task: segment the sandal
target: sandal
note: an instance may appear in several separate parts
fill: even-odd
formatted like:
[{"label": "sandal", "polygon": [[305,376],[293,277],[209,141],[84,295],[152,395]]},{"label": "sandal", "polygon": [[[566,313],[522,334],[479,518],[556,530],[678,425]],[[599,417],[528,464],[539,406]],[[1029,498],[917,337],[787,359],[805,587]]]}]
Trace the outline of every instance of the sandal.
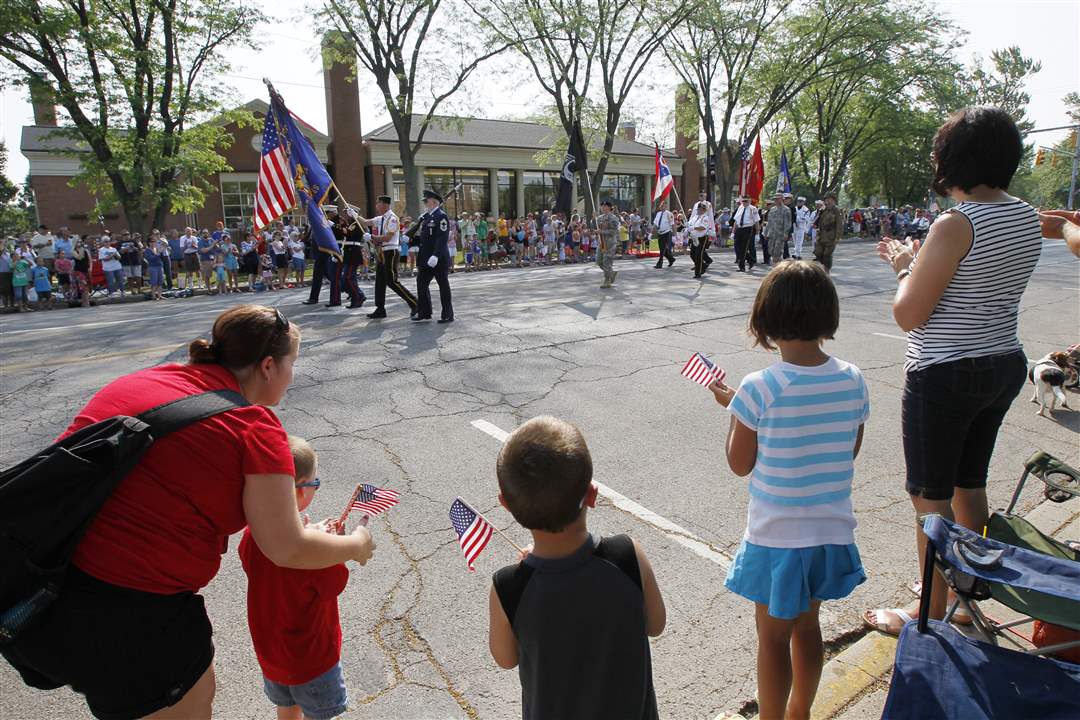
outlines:
[{"label": "sandal", "polygon": [[[973,623],[972,617],[965,611],[958,607],[954,613],[950,621],[956,625],[967,626]],[[922,585],[922,581],[918,580],[906,586],[909,591],[917,598],[921,598]]]},{"label": "sandal", "polygon": [[[864,623],[869,627],[885,634],[894,636],[898,636],[904,625],[912,621],[913,617],[905,610],[901,608],[892,608],[890,609],[881,608],[865,612],[862,618]],[[888,613],[891,613],[901,620],[901,629],[894,632],[890,629]]]}]

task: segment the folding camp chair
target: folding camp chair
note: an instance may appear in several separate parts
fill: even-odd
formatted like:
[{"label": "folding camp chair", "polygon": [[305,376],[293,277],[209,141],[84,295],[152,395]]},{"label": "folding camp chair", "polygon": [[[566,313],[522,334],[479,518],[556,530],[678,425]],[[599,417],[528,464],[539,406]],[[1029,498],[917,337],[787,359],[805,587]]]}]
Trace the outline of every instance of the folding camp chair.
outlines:
[{"label": "folding camp chair", "polygon": [[[882,720],[937,718],[971,720],[997,718],[1038,718],[1042,720],[1074,720],[1080,716],[1080,665],[1010,649],[979,639],[965,637],[945,621],[928,621],[929,600],[936,567],[958,594],[972,600],[992,597],[992,586],[1008,586],[1021,593],[1038,593],[1053,601],[1064,616],[1080,621],[1080,562],[1015,547],[997,540],[983,537],[937,515],[926,515],[921,521],[928,540],[919,621],[906,624],[901,633],[890,687]],[[1048,652],[1054,648],[1040,648],[1037,652]],[[986,620],[973,613],[978,623]]]},{"label": "folding camp chair", "polygon": [[1054,502],[1064,502],[1075,497],[1080,497],[1080,472],[1044,451],[1037,451],[1025,462],[1025,470],[1021,477],[1005,512],[1010,515],[1014,510],[1029,475],[1033,475],[1047,486],[1044,491],[1046,498]]}]

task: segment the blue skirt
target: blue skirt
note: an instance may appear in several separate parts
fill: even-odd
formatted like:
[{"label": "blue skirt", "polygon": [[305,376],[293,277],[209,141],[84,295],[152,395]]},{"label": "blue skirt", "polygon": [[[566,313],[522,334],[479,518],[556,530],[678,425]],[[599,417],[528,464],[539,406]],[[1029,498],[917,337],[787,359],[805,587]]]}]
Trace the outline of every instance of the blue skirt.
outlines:
[{"label": "blue skirt", "polygon": [[739,548],[724,585],[733,592],[754,602],[767,606],[769,615],[781,619],[792,619],[809,610],[811,600],[833,600],[848,596],[866,577],[856,545],[825,545],[802,548],[775,548],[756,545],[743,540]]}]

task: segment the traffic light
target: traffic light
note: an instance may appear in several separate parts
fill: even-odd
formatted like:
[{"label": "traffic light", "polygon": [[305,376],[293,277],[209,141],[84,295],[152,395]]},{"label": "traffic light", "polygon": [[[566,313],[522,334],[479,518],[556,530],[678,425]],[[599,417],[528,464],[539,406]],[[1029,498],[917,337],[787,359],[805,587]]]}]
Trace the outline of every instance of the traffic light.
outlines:
[{"label": "traffic light", "polygon": [[1045,160],[1045,150],[1042,148],[1038,148],[1036,153],[1034,165],[1037,166],[1044,164]]}]

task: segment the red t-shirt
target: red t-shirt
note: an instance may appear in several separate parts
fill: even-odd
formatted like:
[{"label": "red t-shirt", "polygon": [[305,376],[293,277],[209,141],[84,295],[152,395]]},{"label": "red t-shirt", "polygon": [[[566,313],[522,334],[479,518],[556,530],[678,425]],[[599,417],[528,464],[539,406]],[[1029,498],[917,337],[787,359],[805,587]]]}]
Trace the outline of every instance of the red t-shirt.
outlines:
[{"label": "red t-shirt", "polygon": [[348,569],[342,564],[319,570],[302,570],[282,568],[274,564],[261,552],[249,529],[245,531],[239,546],[239,555],[248,579],[247,603],[249,627],[258,661],[265,677],[272,681],[287,685],[300,685],[322,675],[339,662],[342,637],[338,612],[337,596],[345,589],[349,575]]},{"label": "red t-shirt", "polygon": [[[115,585],[162,595],[204,588],[216,574],[230,534],[240,531],[246,524],[242,501],[246,474],[295,474],[286,434],[273,411],[261,406],[249,406],[221,413],[155,441],[136,467],[122,480],[100,510],[74,554],[74,564],[85,573]],[[208,390],[240,388],[233,373],[215,364],[169,364],[150,368],[120,378],[101,389],[78,415],[64,434],[116,415],[135,415],[166,402]]]}]

